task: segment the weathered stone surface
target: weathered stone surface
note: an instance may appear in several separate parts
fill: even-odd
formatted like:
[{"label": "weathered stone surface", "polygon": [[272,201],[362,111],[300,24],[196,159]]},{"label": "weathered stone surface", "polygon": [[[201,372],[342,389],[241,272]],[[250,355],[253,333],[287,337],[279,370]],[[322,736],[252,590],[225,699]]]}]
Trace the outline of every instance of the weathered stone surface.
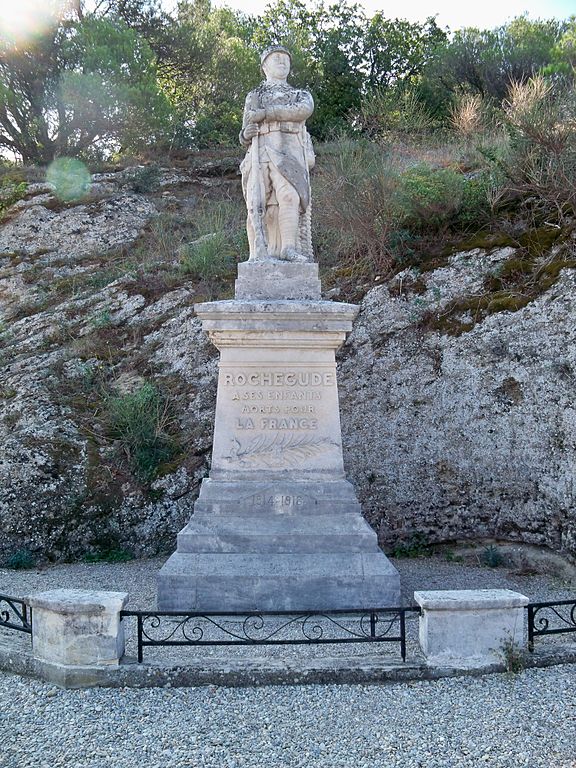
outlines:
[{"label": "weathered stone surface", "polygon": [[[385,544],[408,538],[417,531],[431,542],[480,537],[491,537],[544,545],[574,556],[576,552],[573,469],[576,458],[576,410],[571,390],[576,368],[576,330],[571,322],[576,296],[576,273],[567,268],[554,286],[517,312],[497,312],[459,336],[430,330],[420,324],[423,312],[435,309],[439,284],[437,272],[422,273],[419,280],[429,287],[423,292],[411,292],[408,288],[397,297],[386,285],[374,289],[366,295],[353,331],[343,351],[339,376],[344,448],[351,479],[357,488],[363,509]],[[442,286],[451,295],[467,296],[471,285],[464,254],[457,254],[443,270]],[[503,253],[497,251],[486,263],[487,274]],[[478,253],[472,252],[473,273],[481,263]]]},{"label": "weathered stone surface", "polygon": [[57,260],[74,261],[94,252],[102,253],[129,244],[135,240],[151,217],[156,214],[156,209],[146,198],[136,195],[123,195],[113,198],[66,207],[61,210],[53,210],[41,204],[51,201],[44,198],[33,198],[25,209],[12,218],[0,231],[0,256],[4,253],[15,253],[34,256],[47,265]]},{"label": "weathered stone surface", "polygon": [[128,593],[57,589],[28,596],[27,601],[32,609],[33,637],[33,652],[36,659],[42,662],[70,667],[117,665],[124,654],[124,632],[119,613],[128,601]]},{"label": "weathered stone surface", "polygon": [[236,282],[235,297],[240,300],[278,299],[301,300],[321,300],[321,287],[318,275],[318,265],[314,263],[293,263],[270,259],[262,261],[251,261],[241,262],[238,266],[238,278]]},{"label": "weathered stone surface", "polygon": [[505,651],[519,651],[525,647],[524,622],[525,607],[529,601],[528,597],[506,589],[480,590],[420,591],[414,593],[415,602],[422,608],[419,631],[421,648],[430,664],[453,663],[458,660],[476,663],[482,665],[504,659]]}]

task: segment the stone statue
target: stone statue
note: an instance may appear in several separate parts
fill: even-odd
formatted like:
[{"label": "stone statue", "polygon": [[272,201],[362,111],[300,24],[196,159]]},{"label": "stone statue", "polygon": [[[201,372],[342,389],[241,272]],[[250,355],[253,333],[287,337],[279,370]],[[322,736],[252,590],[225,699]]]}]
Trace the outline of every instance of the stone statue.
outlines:
[{"label": "stone statue", "polygon": [[315,159],[311,140],[304,123],[315,107],[309,91],[297,89],[287,83],[291,62],[290,52],[282,46],[271,46],[261,54],[261,64],[266,80],[246,97],[240,142],[249,149],[241,165],[243,190],[248,210],[247,226],[251,262],[272,259],[293,262],[312,262],[310,190],[309,174]]}]

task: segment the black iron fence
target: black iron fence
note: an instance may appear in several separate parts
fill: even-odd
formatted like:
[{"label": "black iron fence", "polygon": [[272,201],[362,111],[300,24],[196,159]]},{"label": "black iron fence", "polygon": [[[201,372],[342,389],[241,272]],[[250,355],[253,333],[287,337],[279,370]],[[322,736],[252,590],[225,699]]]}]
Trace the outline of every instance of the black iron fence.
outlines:
[{"label": "black iron fence", "polygon": [[325,612],[293,612],[285,611],[233,613],[166,612],[122,611],[122,618],[136,618],[138,662],[143,662],[144,647],[193,646],[309,645],[316,644],[369,643],[398,643],[401,659],[406,661],[406,614],[420,614],[420,607],[401,607],[397,608],[350,610],[341,610]]},{"label": "black iron fence", "polygon": [[528,646],[530,651],[534,651],[534,638],[542,636],[576,632],[576,599],[569,600],[531,603],[527,606],[528,622]]},{"label": "black iron fence", "polygon": [[[138,661],[142,663],[145,647],[205,646],[306,645],[357,643],[397,643],[401,660],[406,661],[406,616],[420,614],[420,608],[416,606],[394,608],[341,610],[314,612],[273,611],[269,612],[223,612],[217,613],[195,612],[121,611],[122,618],[135,618]],[[527,605],[528,648],[533,652],[535,638],[576,632],[576,599],[558,601],[536,602]],[[23,599],[0,594],[0,628],[32,635],[32,610]]]},{"label": "black iron fence", "polygon": [[32,622],[31,609],[23,600],[6,595],[0,594],[0,628],[4,628],[22,632],[32,635]]}]

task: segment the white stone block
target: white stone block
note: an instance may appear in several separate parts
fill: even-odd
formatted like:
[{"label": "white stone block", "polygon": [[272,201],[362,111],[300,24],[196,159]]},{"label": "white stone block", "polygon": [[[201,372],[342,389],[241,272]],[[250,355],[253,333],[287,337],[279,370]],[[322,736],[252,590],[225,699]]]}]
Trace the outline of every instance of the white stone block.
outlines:
[{"label": "white stone block", "polygon": [[420,643],[427,660],[433,663],[443,663],[466,662],[472,664],[484,664],[502,660],[504,646],[511,642],[520,648],[524,647],[524,610],[530,599],[523,595],[506,589],[421,591],[414,593],[415,602],[423,609],[420,618]]},{"label": "white stone block", "polygon": [[128,594],[117,592],[91,591],[68,589],[57,589],[31,595],[26,599],[32,609],[33,637],[33,653],[36,658],[45,662],[73,667],[84,666],[117,665],[124,652],[124,631],[120,616],[120,612],[128,601]]}]

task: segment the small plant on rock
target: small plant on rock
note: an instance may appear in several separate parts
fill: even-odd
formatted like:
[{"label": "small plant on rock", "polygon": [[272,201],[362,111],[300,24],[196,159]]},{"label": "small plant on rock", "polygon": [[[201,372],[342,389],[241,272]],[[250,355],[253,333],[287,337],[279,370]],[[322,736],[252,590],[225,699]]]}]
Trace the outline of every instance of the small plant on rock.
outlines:
[{"label": "small plant on rock", "polygon": [[170,460],[176,452],[177,446],[174,436],[170,433],[171,421],[168,404],[158,389],[151,382],[146,382],[134,392],[109,397],[107,403],[109,436],[119,442],[135,475],[142,481],[150,482],[154,477],[160,464]]},{"label": "small plant on rock", "polygon": [[488,566],[486,567],[495,568],[499,567],[504,563],[504,558],[498,548],[493,545],[489,545],[483,549],[480,555],[480,560],[482,564]]},{"label": "small plant on rock", "polygon": [[500,649],[500,653],[507,671],[516,674],[524,669],[524,659],[522,651],[519,645],[510,637],[503,642]]},{"label": "small plant on rock", "polygon": [[88,553],[84,557],[84,561],[87,563],[95,563],[106,562],[110,563],[125,562],[132,560],[134,557],[132,553],[123,549],[103,549]]},{"label": "small plant on rock", "polygon": [[392,556],[396,558],[416,558],[428,556],[430,553],[430,545],[425,535],[421,533],[415,533],[408,539],[397,543],[392,551]]},{"label": "small plant on rock", "polygon": [[34,568],[36,565],[36,558],[30,550],[26,549],[21,549],[16,551],[10,556],[6,562],[6,567],[16,570],[21,570]]}]

